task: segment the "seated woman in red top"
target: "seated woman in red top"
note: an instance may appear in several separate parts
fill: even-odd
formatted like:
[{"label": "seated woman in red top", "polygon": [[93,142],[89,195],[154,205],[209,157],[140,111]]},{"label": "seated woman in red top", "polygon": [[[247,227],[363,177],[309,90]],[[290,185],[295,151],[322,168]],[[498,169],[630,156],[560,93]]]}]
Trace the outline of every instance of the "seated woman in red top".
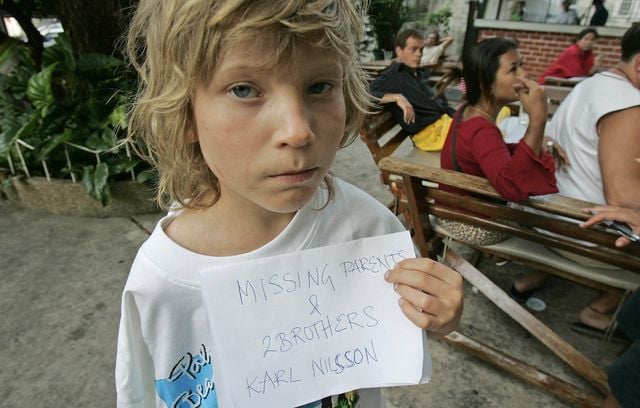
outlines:
[{"label": "seated woman in red top", "polygon": [[[469,53],[463,62],[463,74],[466,85],[467,104],[462,106],[457,112],[441,153],[441,167],[487,178],[490,183],[503,198],[512,201],[522,201],[533,195],[557,193],[554,158],[543,150],[544,129],[547,117],[547,104],[545,90],[535,82],[525,77],[516,43],[506,38],[492,38],[478,43]],[[518,99],[529,115],[529,124],[524,136],[519,143],[506,144],[499,129],[495,124],[495,118],[503,106]],[[440,224],[459,239],[478,245],[488,245],[504,239],[496,233],[455,221],[440,220]],[[448,186],[440,186],[445,191],[458,191]]]},{"label": "seated woman in red top", "polygon": [[593,73],[598,65],[595,56],[593,52],[593,48],[598,37],[597,31],[592,28],[586,28],[577,35],[574,43],[564,50],[560,55],[544,72],[538,79],[538,83],[543,84],[546,77],[557,77],[561,78],[582,77],[588,76]]}]

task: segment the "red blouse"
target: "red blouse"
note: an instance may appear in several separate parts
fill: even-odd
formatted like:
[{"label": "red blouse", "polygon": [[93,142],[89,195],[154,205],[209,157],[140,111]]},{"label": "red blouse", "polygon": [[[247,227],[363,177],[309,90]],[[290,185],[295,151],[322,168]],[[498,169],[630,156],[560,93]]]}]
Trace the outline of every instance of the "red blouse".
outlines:
[{"label": "red blouse", "polygon": [[565,78],[588,76],[591,69],[594,63],[595,58],[592,51],[584,51],[576,44],[572,44],[550,65],[538,79],[538,83],[543,84],[546,77],[551,76]]},{"label": "red blouse", "polygon": [[[522,140],[518,143],[512,144],[506,144],[499,129],[485,118],[479,117],[474,117],[458,124],[456,158],[459,166],[463,173],[485,177],[501,196],[510,201],[519,201],[526,200],[529,196],[554,193],[558,192],[555,175],[555,164],[552,156],[543,151],[538,157],[529,146]],[[452,140],[453,126],[451,126],[441,154],[441,168],[455,170],[452,157]],[[446,191],[461,192],[455,188],[444,185],[440,187]]]}]

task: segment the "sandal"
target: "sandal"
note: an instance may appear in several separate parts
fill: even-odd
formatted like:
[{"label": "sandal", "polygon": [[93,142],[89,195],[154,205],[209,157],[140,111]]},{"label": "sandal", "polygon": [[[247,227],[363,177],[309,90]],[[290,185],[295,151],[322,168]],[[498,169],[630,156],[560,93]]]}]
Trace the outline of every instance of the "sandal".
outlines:
[{"label": "sandal", "polygon": [[516,289],[515,284],[512,284],[512,285],[509,291],[510,296],[515,300],[520,303],[523,303],[527,301],[533,294],[537,288],[528,290],[528,291],[521,292]]}]

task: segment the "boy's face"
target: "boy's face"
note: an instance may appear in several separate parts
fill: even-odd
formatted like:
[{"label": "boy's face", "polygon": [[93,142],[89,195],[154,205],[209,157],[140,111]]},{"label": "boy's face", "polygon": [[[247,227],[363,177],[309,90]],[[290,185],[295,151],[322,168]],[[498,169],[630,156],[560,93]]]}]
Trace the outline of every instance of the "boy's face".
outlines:
[{"label": "boy's face", "polygon": [[295,212],[311,199],[329,169],[344,134],[346,114],[342,85],[342,68],[339,58],[334,53],[305,46],[298,46],[295,59],[268,69],[259,68],[259,62],[273,58],[274,52],[272,47],[251,44],[247,42],[233,47],[222,57],[210,83],[202,85],[196,90],[193,100],[196,132],[202,153],[210,170],[218,177],[221,195],[215,206],[283,214]]}]

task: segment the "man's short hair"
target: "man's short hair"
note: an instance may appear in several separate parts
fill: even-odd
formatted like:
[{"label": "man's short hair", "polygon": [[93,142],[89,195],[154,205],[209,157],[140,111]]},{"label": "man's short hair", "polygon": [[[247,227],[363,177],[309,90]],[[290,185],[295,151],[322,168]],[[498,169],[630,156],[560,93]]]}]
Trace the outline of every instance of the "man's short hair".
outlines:
[{"label": "man's short hair", "polygon": [[408,38],[412,37],[421,40],[425,39],[420,32],[414,29],[407,29],[401,31],[396,35],[395,42],[395,47],[405,48]]},{"label": "man's short hair", "polygon": [[634,23],[625,33],[622,38],[621,43],[621,60],[624,62],[629,62],[631,58],[640,52],[640,23]]}]

